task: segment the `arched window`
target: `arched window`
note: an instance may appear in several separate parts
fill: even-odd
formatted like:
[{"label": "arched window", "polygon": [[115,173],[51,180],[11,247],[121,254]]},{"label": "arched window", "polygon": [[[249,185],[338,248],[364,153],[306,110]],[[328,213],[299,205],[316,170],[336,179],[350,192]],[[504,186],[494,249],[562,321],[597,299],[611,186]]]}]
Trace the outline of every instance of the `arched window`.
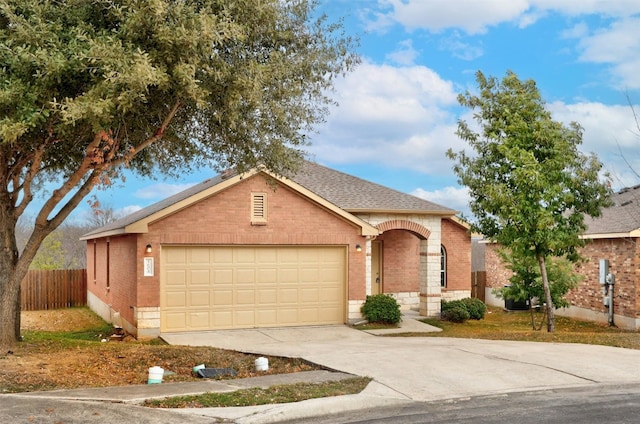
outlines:
[{"label": "arched window", "polygon": [[446,264],[447,266],[447,255],[445,247],[441,244],[441,260],[440,273],[441,287],[445,288],[447,285]]}]

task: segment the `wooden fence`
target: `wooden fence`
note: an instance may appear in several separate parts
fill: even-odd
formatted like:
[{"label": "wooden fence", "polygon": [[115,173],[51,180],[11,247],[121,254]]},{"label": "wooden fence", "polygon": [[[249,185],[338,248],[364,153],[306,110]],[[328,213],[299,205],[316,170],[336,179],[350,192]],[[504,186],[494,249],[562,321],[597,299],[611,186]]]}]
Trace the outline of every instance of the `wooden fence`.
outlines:
[{"label": "wooden fence", "polygon": [[87,302],[87,284],[86,269],[78,269],[76,270],[30,270],[21,283],[21,307],[23,311],[32,310],[37,310],[58,309],[81,306],[85,306]]},{"label": "wooden fence", "polygon": [[477,298],[485,302],[486,275],[486,271],[476,271],[471,273],[472,291],[472,297]]}]

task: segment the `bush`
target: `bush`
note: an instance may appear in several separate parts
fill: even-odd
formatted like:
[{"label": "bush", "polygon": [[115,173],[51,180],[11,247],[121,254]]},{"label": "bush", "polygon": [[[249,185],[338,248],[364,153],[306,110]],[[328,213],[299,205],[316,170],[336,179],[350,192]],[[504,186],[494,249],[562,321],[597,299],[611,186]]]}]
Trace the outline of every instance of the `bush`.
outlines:
[{"label": "bush", "polygon": [[[486,305],[481,300],[474,298],[466,298],[461,300],[445,301],[441,301],[441,319],[454,322],[463,322],[469,319],[479,320],[484,318],[486,311]],[[465,313],[458,311],[463,309]]]},{"label": "bush", "polygon": [[445,320],[458,323],[462,323],[469,319],[470,315],[466,308],[460,305],[449,308],[442,312],[441,315],[442,319]]},{"label": "bush", "polygon": [[361,307],[361,311],[364,317],[370,322],[396,324],[401,321],[401,317],[400,306],[394,298],[388,295],[382,294],[377,294],[379,295],[367,296],[365,302]]},{"label": "bush", "polygon": [[470,316],[470,319],[480,320],[484,318],[486,311],[487,307],[480,299],[474,298],[466,298],[462,300]]}]

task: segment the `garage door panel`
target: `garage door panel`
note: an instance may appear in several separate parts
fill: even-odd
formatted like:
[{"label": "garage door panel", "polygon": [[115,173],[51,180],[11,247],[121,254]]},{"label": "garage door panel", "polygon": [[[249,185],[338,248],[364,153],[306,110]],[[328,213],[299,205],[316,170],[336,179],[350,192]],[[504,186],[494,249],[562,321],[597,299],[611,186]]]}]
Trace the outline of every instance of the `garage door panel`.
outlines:
[{"label": "garage door panel", "polygon": [[213,278],[212,283],[219,285],[226,284],[233,285],[233,279],[234,273],[233,269],[213,269]]},{"label": "garage door panel", "polygon": [[283,304],[298,303],[298,288],[287,288],[278,290],[278,298],[280,303]]},{"label": "garage door panel", "polygon": [[170,308],[175,307],[182,308],[188,306],[186,301],[187,297],[187,291],[182,291],[176,292],[170,291],[172,292],[166,292],[165,297],[165,302],[166,306]]},{"label": "garage door panel", "polygon": [[203,329],[209,329],[211,325],[210,320],[210,311],[195,311],[188,314],[189,324],[190,329],[194,330]]},{"label": "garage door panel", "polygon": [[194,269],[189,271],[188,278],[189,285],[193,287],[198,285],[203,286],[208,286],[211,280],[210,273],[209,269]]},{"label": "garage door panel", "polygon": [[210,307],[210,291],[190,290],[189,293],[189,306],[194,307],[205,307],[203,306]]},{"label": "garage door panel", "polygon": [[236,269],[235,280],[234,280],[235,284],[255,284],[256,280],[256,269],[241,269]]},{"label": "garage door panel", "polygon": [[319,289],[317,288],[303,288],[305,289],[300,289],[300,297],[299,301],[302,303],[318,303],[320,299],[319,298]]},{"label": "garage door panel", "polygon": [[304,325],[335,324],[344,322],[346,286],[346,253],[344,247],[258,247],[225,246],[197,247],[163,247],[161,273],[161,331],[183,331]]},{"label": "garage door panel", "polygon": [[229,305],[233,303],[233,290],[215,290],[213,293],[214,301],[213,305],[218,306]]},{"label": "garage door panel", "polygon": [[235,303],[239,305],[255,305],[255,291],[253,290],[239,289],[235,291],[236,294],[235,299]]},{"label": "garage door panel", "polygon": [[263,305],[278,304],[278,293],[277,289],[273,288],[274,289],[260,289],[257,291],[258,295],[257,301],[259,305]]}]

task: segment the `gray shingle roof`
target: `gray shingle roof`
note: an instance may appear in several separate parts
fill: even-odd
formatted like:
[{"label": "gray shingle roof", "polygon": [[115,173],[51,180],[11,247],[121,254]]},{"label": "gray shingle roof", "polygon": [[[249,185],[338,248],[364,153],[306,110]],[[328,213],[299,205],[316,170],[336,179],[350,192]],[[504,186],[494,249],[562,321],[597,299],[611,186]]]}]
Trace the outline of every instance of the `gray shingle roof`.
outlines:
[{"label": "gray shingle roof", "polygon": [[456,211],[429,201],[385,187],[381,185],[307,161],[293,179],[297,183],[343,209],[349,211],[413,211],[419,213],[455,214]]},{"label": "gray shingle roof", "polygon": [[[454,215],[456,211],[434,203],[328,168],[311,162],[305,161],[298,174],[291,179],[298,184],[342,209],[349,212],[365,212],[388,211],[409,212],[424,214]],[[119,230],[158,212],[209,188],[221,183],[226,179],[237,174],[227,173],[224,178],[220,175],[195,185],[190,188],[133,213],[114,222],[85,234],[82,238],[85,239],[98,234]]]},{"label": "gray shingle roof", "polygon": [[597,218],[586,217],[585,221],[588,227],[584,235],[605,234],[613,234],[628,233],[632,231],[640,229],[640,185],[623,189],[613,195],[612,198],[614,205],[603,210],[601,217]]}]

